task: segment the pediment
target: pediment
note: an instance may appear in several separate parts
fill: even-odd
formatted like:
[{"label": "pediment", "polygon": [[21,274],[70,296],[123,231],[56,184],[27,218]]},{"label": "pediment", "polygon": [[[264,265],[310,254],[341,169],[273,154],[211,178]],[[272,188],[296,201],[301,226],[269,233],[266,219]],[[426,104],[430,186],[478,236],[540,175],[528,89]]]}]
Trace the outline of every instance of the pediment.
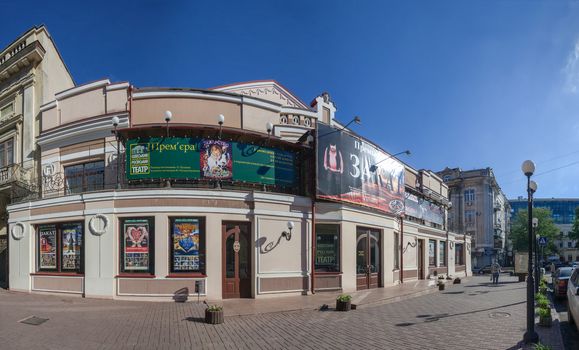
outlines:
[{"label": "pediment", "polygon": [[258,98],[277,103],[285,107],[290,107],[304,109],[309,109],[306,104],[302,102],[299,98],[286,89],[277,82],[272,80],[266,81],[258,81],[239,83],[213,88],[212,90],[228,92]]}]

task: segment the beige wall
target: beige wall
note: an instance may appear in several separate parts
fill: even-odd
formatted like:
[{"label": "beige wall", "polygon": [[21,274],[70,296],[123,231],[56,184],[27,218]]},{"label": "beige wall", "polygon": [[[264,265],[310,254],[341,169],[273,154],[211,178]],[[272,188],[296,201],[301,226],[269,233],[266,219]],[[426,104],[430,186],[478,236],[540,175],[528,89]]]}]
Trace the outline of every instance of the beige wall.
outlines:
[{"label": "beige wall", "polygon": [[84,119],[93,116],[101,115],[105,113],[105,105],[104,88],[100,88],[90,91],[61,100],[57,103],[60,110],[60,125],[71,123],[71,122]]},{"label": "beige wall", "polygon": [[223,114],[225,117],[224,127],[241,128],[241,112],[240,105],[235,103],[219,101],[190,98],[151,98],[149,99],[134,99],[131,104],[131,125],[154,124],[164,123],[165,111],[170,110],[172,114],[171,124],[204,124],[218,126],[217,121],[218,115]]}]

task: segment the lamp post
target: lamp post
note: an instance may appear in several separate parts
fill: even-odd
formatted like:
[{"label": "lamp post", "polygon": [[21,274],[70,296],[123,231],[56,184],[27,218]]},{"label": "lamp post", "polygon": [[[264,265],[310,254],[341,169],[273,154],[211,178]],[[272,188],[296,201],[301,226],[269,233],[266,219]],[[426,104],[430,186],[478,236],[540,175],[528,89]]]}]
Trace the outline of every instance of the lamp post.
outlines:
[{"label": "lamp post", "polygon": [[224,123],[225,119],[225,116],[222,114],[220,114],[217,119],[219,127],[219,134],[218,139],[221,140],[222,134],[222,127]]},{"label": "lamp post", "polygon": [[114,116],[111,121],[114,128],[114,132],[116,140],[117,160],[116,159],[117,164],[116,179],[116,189],[120,189],[121,188],[120,181],[120,141],[118,135],[117,128],[120,122],[119,118],[116,116]]},{"label": "lamp post", "polygon": [[[535,257],[535,293],[537,294],[539,291],[540,271],[540,261],[538,251],[539,253],[539,248],[538,248],[540,236],[537,232],[538,227],[535,227]],[[533,218],[534,221],[536,218]]]},{"label": "lamp post", "polygon": [[533,247],[532,218],[532,196],[534,191],[531,186],[531,177],[535,170],[535,164],[530,160],[525,160],[522,165],[522,171],[527,178],[528,208],[528,245],[529,243],[528,252],[528,266],[527,289],[527,329],[524,335],[524,343],[538,343],[538,335],[535,331],[534,327],[535,323],[534,306],[534,293],[533,289],[534,285],[533,278],[533,262],[532,257]]},{"label": "lamp post", "polygon": [[377,165],[387,160],[395,157],[402,154],[410,155],[412,153],[408,150],[404,150],[406,151],[399,152],[395,154],[389,156],[385,158],[370,166],[370,170],[371,172],[375,172],[377,169]]}]

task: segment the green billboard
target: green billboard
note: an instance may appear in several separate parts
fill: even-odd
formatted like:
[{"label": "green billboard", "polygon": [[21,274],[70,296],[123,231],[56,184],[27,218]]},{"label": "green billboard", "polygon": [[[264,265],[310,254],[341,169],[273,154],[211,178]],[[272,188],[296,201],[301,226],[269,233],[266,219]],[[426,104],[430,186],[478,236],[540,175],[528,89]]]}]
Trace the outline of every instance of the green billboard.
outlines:
[{"label": "green billboard", "polygon": [[270,147],[236,142],[186,137],[147,137],[127,139],[125,146],[127,153],[126,172],[128,180],[167,179],[191,179],[226,180],[288,187],[297,185],[296,155],[292,152]]}]

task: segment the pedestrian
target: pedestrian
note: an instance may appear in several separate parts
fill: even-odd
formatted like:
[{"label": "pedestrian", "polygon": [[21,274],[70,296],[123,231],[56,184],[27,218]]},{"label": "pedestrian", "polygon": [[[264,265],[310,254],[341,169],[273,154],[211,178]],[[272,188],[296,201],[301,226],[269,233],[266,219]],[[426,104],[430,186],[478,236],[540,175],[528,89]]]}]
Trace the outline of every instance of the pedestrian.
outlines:
[{"label": "pedestrian", "polygon": [[501,267],[496,261],[491,265],[492,283],[494,284],[498,284],[499,276],[499,275],[501,271]]},{"label": "pedestrian", "polygon": [[552,275],[554,273],[556,268],[554,263],[552,261],[550,265],[550,271]]}]

